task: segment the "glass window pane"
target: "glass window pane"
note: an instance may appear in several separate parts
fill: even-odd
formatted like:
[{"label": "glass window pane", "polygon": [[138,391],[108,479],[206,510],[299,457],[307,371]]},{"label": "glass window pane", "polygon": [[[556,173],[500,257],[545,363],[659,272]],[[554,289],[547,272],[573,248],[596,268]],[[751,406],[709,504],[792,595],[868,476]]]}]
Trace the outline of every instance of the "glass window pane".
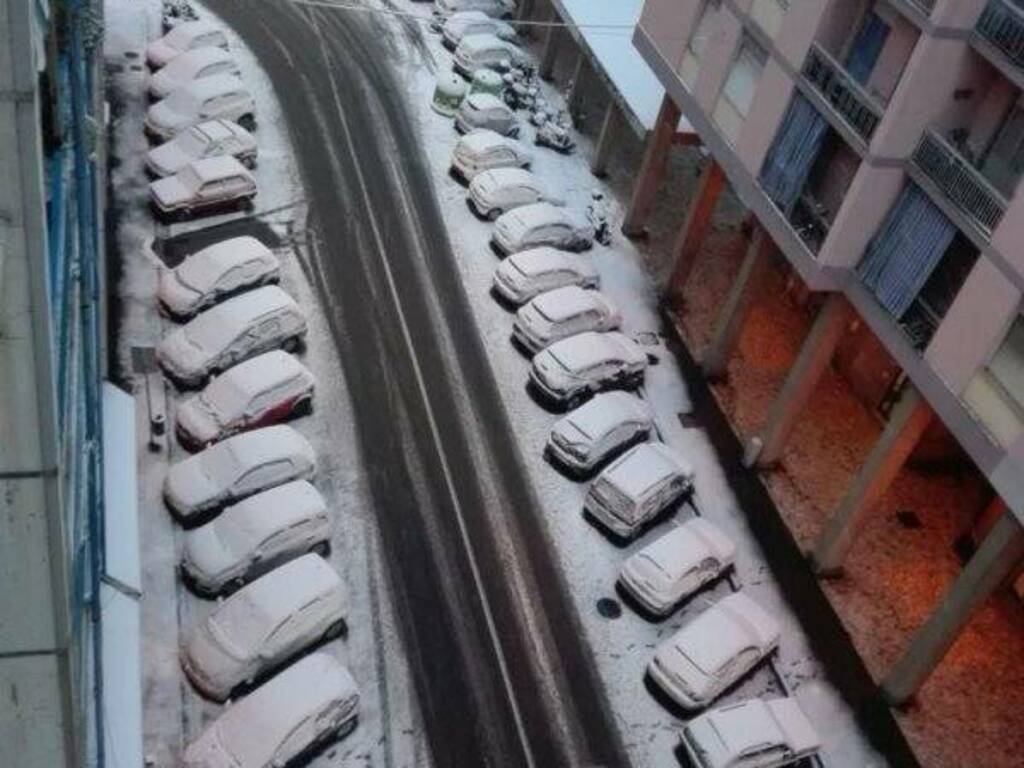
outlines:
[{"label": "glass window pane", "polygon": [[744,117],[747,115],[764,65],[765,55],[755,44],[746,40],[742,45],[738,55],[730,71],[723,90],[725,96],[737,109]]},{"label": "glass window pane", "polygon": [[1024,318],[1018,317],[1014,322],[1003,342],[996,353],[989,366],[990,372],[1010,397],[1019,405],[1024,405]]}]

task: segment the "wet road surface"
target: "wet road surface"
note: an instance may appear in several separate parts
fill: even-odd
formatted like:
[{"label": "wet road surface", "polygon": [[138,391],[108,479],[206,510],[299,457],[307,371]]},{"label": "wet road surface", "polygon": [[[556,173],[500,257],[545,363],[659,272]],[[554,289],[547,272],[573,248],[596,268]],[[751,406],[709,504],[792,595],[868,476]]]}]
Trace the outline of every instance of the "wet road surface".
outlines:
[{"label": "wet road surface", "polygon": [[230,23],[262,61],[283,106],[310,202],[310,229],[316,234],[310,269],[327,312],[358,420],[360,443],[383,536],[383,544],[434,760],[438,766],[495,766],[628,765],[561,579],[545,542],[535,502],[461,284],[418,145],[387,61],[386,33],[370,15],[296,6],[277,0],[209,0],[209,7]]}]

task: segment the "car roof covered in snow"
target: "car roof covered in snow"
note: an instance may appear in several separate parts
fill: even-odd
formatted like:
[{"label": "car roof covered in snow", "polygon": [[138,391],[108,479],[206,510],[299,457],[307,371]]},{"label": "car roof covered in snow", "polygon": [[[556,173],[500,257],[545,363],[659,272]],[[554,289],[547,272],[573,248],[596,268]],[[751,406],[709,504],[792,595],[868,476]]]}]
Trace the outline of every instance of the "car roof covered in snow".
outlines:
[{"label": "car roof covered in snow", "polygon": [[556,342],[547,348],[546,352],[569,371],[580,371],[606,360],[635,358],[641,355],[636,343],[620,332],[604,332],[588,331]]},{"label": "car roof covered in snow", "polygon": [[194,260],[207,261],[214,261],[226,268],[245,263],[256,257],[276,261],[276,258],[268,247],[254,237],[246,235],[223,240],[200,249],[188,257],[175,269],[179,269]]},{"label": "car roof covered in snow", "polygon": [[302,313],[292,297],[276,285],[271,285],[258,288],[230,299],[203,312],[183,327],[187,329],[197,327],[206,330],[205,326],[215,326],[229,322],[235,326],[250,322],[268,313],[287,308]]},{"label": "car roof covered in snow", "polygon": [[274,387],[300,377],[312,382],[312,376],[306,367],[294,356],[282,350],[272,350],[235,365],[208,385],[207,390],[211,394],[217,389],[228,389],[244,403]]},{"label": "car roof covered in snow", "polygon": [[228,155],[223,155],[195,160],[190,164],[197,178],[203,183],[237,175],[250,176],[248,172],[235,157]]},{"label": "car roof covered in snow", "polygon": [[458,48],[471,55],[478,52],[499,48],[510,52],[511,53],[518,51],[518,46],[503,39],[492,33],[480,33],[462,36]]},{"label": "car roof covered in snow", "polygon": [[192,130],[200,133],[211,141],[218,141],[233,136],[237,136],[242,137],[251,135],[240,126],[235,123],[225,120],[218,119],[204,122],[192,127]]},{"label": "car roof covered in snow", "polygon": [[161,72],[172,74],[176,72],[195,72],[206,66],[216,63],[234,60],[232,52],[218,46],[205,46],[184,51],[169,62]]},{"label": "car roof covered in snow", "polygon": [[504,111],[511,111],[507,104],[502,100],[493,94],[479,92],[468,95],[465,103],[476,109],[481,111],[493,109],[500,109]]},{"label": "car roof covered in snow", "polygon": [[505,213],[500,218],[512,223],[523,230],[531,229],[550,224],[567,222],[573,224],[572,219],[564,208],[555,206],[547,202],[540,202],[519,207]]},{"label": "car roof covered in snow", "polygon": [[541,316],[554,323],[560,323],[589,311],[597,307],[603,308],[610,306],[610,301],[598,291],[585,289],[574,285],[555,289],[542,294],[533,299],[528,306],[532,306]]},{"label": "car roof covered in snow", "polygon": [[789,697],[770,700],[752,699],[711,710],[700,718],[707,722],[725,745],[729,755],[740,755],[750,749],[779,744],[785,744],[798,753],[817,748],[821,744],[818,735],[795,699]]},{"label": "car roof covered in snow", "polygon": [[647,442],[636,446],[606,468],[600,476],[597,482],[610,484],[629,498],[635,500],[640,499],[649,489],[674,476],[680,475],[692,479],[692,470],[687,462],[668,446],[660,442]]},{"label": "car roof covered in snow", "polygon": [[510,137],[504,136],[490,129],[476,129],[466,134],[459,139],[458,144],[463,148],[475,155],[483,154],[497,147],[511,147],[520,153],[525,150],[517,140]]},{"label": "car roof covered in snow", "polygon": [[308,480],[295,480],[269,489],[248,497],[227,508],[210,524],[219,527],[228,522],[233,527],[242,527],[248,530],[265,530],[269,532],[305,518],[308,515],[326,511],[326,505],[322,496]]},{"label": "car roof covered in snow", "polygon": [[229,453],[245,466],[256,466],[281,457],[304,454],[312,458],[314,453],[312,448],[304,436],[288,425],[275,425],[242,433],[231,437],[204,450],[191,458],[199,458],[208,453],[223,451]]},{"label": "car roof covered in snow", "polygon": [[[272,756],[272,750],[305,719],[334,700],[357,701],[358,689],[351,675],[343,665],[330,655],[319,652],[306,656],[274,676],[251,693],[227,708],[210,727],[222,744],[229,745],[231,753],[245,766],[265,764]],[[205,732],[199,741],[210,737]]]},{"label": "car roof covered in snow", "polygon": [[719,601],[681,629],[668,643],[675,647],[703,673],[710,676],[717,674],[720,668],[749,646],[764,649],[777,640],[779,633],[778,625],[760,606],[742,592],[736,592]]},{"label": "car roof covered in snow", "polygon": [[724,564],[732,563],[735,556],[735,545],[716,527],[704,518],[693,518],[664,535],[638,553],[637,557],[643,557],[656,564],[662,571],[671,574],[672,578],[678,578],[710,555],[714,557]]},{"label": "car roof covered in snow", "polygon": [[518,271],[527,276],[535,276],[557,271],[571,269],[578,274],[597,275],[597,269],[590,258],[548,246],[542,246],[525,250],[509,256],[506,262],[512,264]]},{"label": "car roof covered in snow", "polygon": [[525,169],[517,167],[513,168],[495,168],[480,172],[470,184],[486,184],[491,185],[495,188],[515,186],[524,186],[534,189],[541,189],[543,185],[536,175]]},{"label": "car roof covered in snow", "polygon": [[195,80],[181,86],[179,90],[185,91],[199,101],[204,101],[208,98],[237,91],[248,92],[243,82],[237,75],[225,73]]},{"label": "car roof covered in snow", "polygon": [[212,21],[204,20],[195,20],[181,23],[165,35],[163,39],[169,42],[173,45],[183,44],[199,36],[211,32],[218,31],[222,28]]},{"label": "car roof covered in snow", "polygon": [[599,439],[619,425],[627,421],[649,421],[651,417],[651,410],[645,402],[634,395],[621,391],[612,391],[599,394],[582,406],[564,417],[562,421],[572,426],[582,434],[593,440]]}]

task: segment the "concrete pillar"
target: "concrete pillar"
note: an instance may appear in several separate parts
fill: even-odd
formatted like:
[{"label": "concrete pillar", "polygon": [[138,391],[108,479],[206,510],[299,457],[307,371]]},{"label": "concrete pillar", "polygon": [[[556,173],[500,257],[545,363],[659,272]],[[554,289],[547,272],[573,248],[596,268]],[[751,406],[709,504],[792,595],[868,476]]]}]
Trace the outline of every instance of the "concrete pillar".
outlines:
[{"label": "concrete pillar", "polygon": [[712,223],[713,215],[722,190],[726,182],[724,171],[714,158],[710,158],[703,168],[694,196],[691,200],[684,220],[674,244],[672,254],[673,272],[671,276],[667,293],[670,300],[681,304],[683,297],[683,290]]},{"label": "concrete pillar", "polygon": [[769,409],[764,425],[748,445],[746,455],[749,461],[763,467],[770,466],[778,462],[783,448],[801,412],[831,360],[837,345],[851,319],[852,309],[841,293],[831,293],[818,314],[804,343],[779,392]]},{"label": "concrete pillar", "polygon": [[552,25],[544,29],[544,40],[538,68],[538,76],[545,80],[551,80],[556,62],[564,30],[557,25],[561,21],[556,10],[552,8],[546,20]]},{"label": "concrete pillar", "polygon": [[600,178],[606,176],[609,163],[613,149],[619,144],[625,120],[620,108],[614,98],[610,98],[608,105],[606,109],[598,137],[594,157],[591,163],[591,170],[594,175]]},{"label": "concrete pillar", "polygon": [[931,409],[912,385],[908,384],[900,400],[895,407],[885,428],[841,500],[836,511],[827,523],[814,548],[811,558],[814,569],[821,577],[841,576],[843,564],[857,530],[867,512],[884,494],[896,477],[927,427],[932,415]]},{"label": "concrete pillar", "polygon": [[893,665],[881,686],[885,696],[894,706],[909,702],[952,646],[973,615],[987,599],[1016,569],[1024,558],[1024,530],[1012,511],[1006,511],[997,521],[975,554],[968,562],[937,608],[913,636],[903,656]]},{"label": "concrete pillar", "polygon": [[624,234],[630,237],[644,236],[645,224],[664,173],[667,156],[681,116],[680,109],[666,92],[654,127],[648,136],[646,147],[622,230]]},{"label": "concrete pillar", "polygon": [[721,377],[725,372],[728,361],[734,351],[749,310],[755,291],[768,259],[768,253],[775,245],[762,227],[757,225],[749,242],[745,256],[738,274],[716,320],[712,338],[702,357],[701,368],[706,377],[713,379]]},{"label": "concrete pillar", "polygon": [[578,118],[584,102],[583,96],[585,91],[584,84],[590,70],[590,65],[584,50],[579,48],[573,74],[571,80],[571,87],[567,99],[568,110],[574,119]]}]

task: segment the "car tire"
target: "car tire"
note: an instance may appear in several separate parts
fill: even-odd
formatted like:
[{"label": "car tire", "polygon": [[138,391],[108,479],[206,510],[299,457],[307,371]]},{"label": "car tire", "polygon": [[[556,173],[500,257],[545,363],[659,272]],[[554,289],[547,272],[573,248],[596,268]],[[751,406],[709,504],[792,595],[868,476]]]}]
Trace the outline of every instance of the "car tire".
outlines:
[{"label": "car tire", "polygon": [[299,349],[300,341],[296,335],[287,339],[282,345],[282,349],[287,352],[294,354]]},{"label": "car tire", "polygon": [[247,156],[241,160],[242,165],[247,169],[252,170],[257,167],[257,162],[256,158],[251,156]]},{"label": "car tire", "polygon": [[486,218],[488,221],[493,222],[497,220],[501,216],[503,212],[500,208],[493,208],[487,212]]},{"label": "car tire", "polygon": [[571,411],[575,410],[582,405],[585,400],[585,393],[581,392],[577,392],[565,401],[565,411]]},{"label": "car tire", "polygon": [[308,416],[313,413],[313,406],[312,397],[308,397],[300,402],[293,408],[292,415],[296,417]]},{"label": "car tire", "polygon": [[519,137],[520,133],[520,126],[515,126],[508,130],[507,136],[515,139]]},{"label": "car tire", "polygon": [[323,637],[324,641],[327,642],[334,640],[341,636],[345,628],[345,624],[344,620],[338,620],[329,626],[325,631]]},{"label": "car tire", "polygon": [[321,557],[326,559],[330,553],[330,543],[325,540],[324,541],[320,541],[310,547],[308,551],[313,554],[319,555]]},{"label": "car tire", "polygon": [[251,132],[256,129],[256,121],[255,116],[251,113],[249,113],[240,117],[237,122],[239,126],[240,126],[247,131]]}]

